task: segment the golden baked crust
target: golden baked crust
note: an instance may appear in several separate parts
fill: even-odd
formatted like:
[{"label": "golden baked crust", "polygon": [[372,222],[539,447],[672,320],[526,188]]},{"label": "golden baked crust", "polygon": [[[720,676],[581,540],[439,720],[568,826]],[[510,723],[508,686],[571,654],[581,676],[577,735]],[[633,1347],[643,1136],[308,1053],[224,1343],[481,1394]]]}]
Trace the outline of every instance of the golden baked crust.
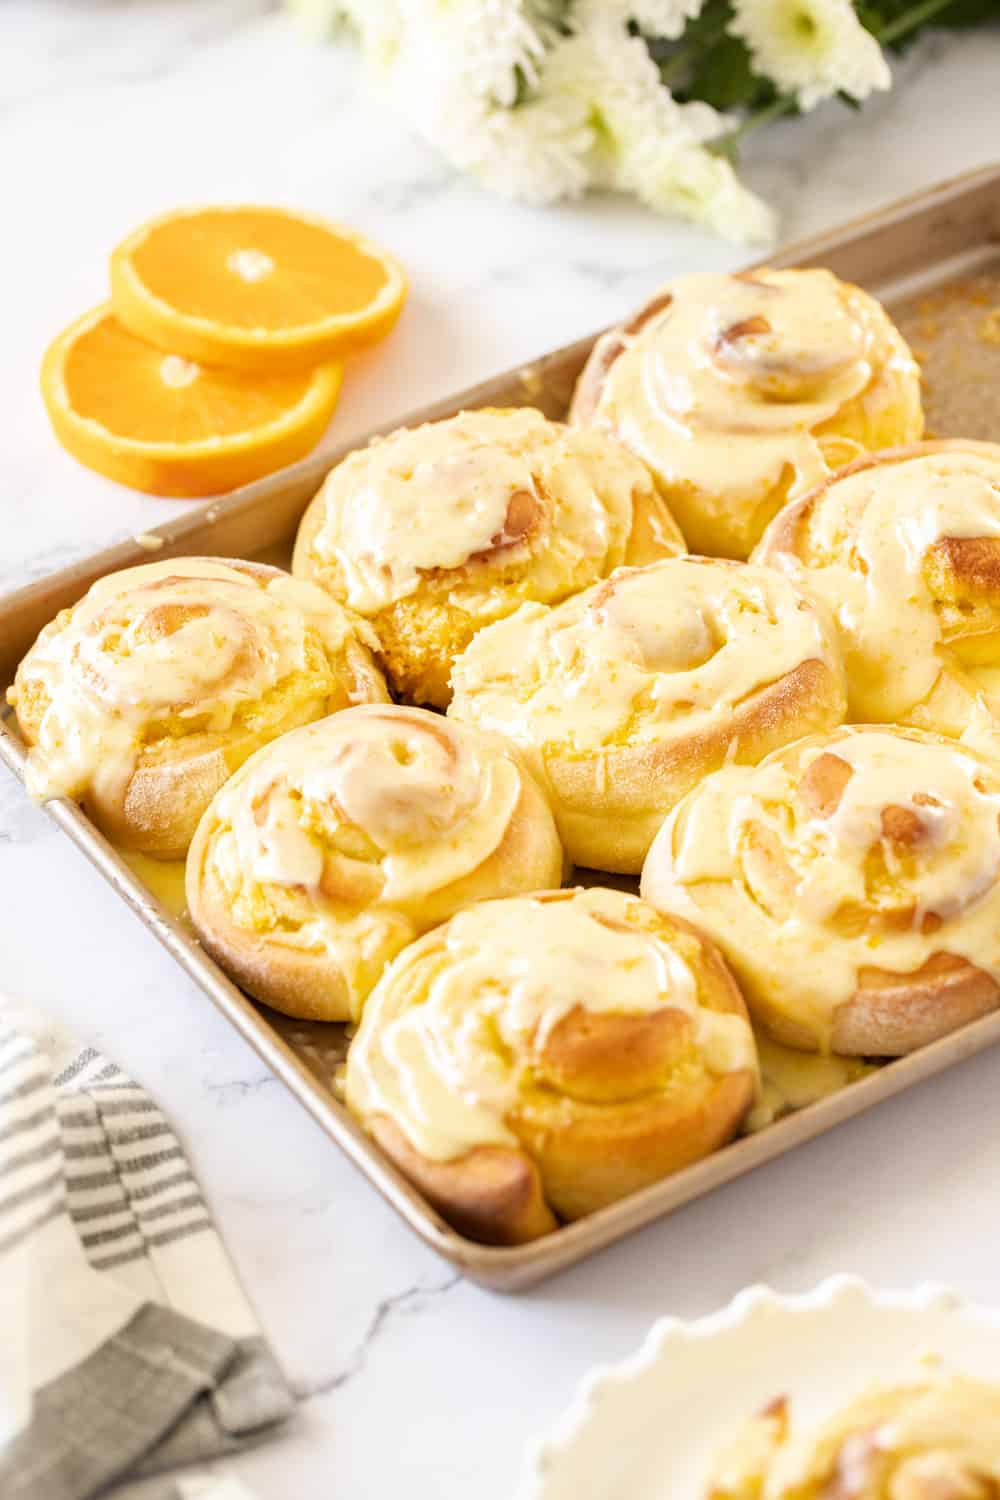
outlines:
[{"label": "golden baked crust", "polygon": [[22,662],[8,696],[29,747],[28,786],[37,797],[76,797],[107,836],[122,847],[162,858],[182,858],[204,809],[223,782],[257,748],[292,728],[357,702],[385,701],[388,693],[369,646],[375,643],[367,624],[351,617],[317,588],[272,567],[225,559],[182,558],[126,569],[97,581],[83,599],[47,625]]},{"label": "golden baked crust", "polygon": [[261,750],[225,784],[201,820],[187,860],[187,907],[205,948],[250,994],[292,1017],[338,1021],[355,1019],[383,968],[409,941],[471,902],[557,884],[563,873],[563,854],[548,803],[513,747],[503,741],[420,709],[381,705],[353,708],[293,732]]},{"label": "golden baked crust", "polygon": [[398,432],[348,456],[331,474],[305,514],[296,543],[292,571],[319,582],[331,595],[370,619],[379,637],[383,662],[395,690],[409,701],[444,708],[449,701],[451,664],[480,627],[509,615],[524,601],[558,602],[627,563],[642,563],[685,551],[683,539],[643,464],[602,434],[576,432],[529,409],[468,411],[448,420]]},{"label": "golden baked crust", "polygon": [[635,897],[605,889],[549,891],[470,907],[399,954],[371,995],[347,1063],[347,1104],[399,1166],[451,1223],[473,1238],[500,1244],[520,1243],[638,1190],[729,1141],[752,1103],[757,1073],[755,1048],[740,993],[714,947],[683,921],[662,917]]},{"label": "golden baked crust", "polygon": [[652,470],[693,551],[746,559],[771,517],[788,501],[857,454],[919,439],[923,429],[918,367],[884,309],[871,297],[825,270],[757,270],[732,275],[698,274],[677,278],[624,324],[598,340],[580,378],[571,409],[571,421],[605,430],[634,451]]},{"label": "golden baked crust", "polygon": [[800,590],[773,571],[724,560],[686,557],[619,572],[552,610],[535,604],[479,634],[454,667],[451,715],[507,734],[537,755],[549,780],[562,840],[574,863],[614,872],[637,873],[665,814],[700,778],[728,761],[755,762],[780,744],[842,721],[847,695],[833,626]]},{"label": "golden baked crust", "polygon": [[923,1375],[904,1385],[869,1388],[812,1430],[796,1431],[785,1398],[779,1398],[745,1424],[718,1456],[706,1487],[707,1500],[881,1500],[994,1500],[1000,1487],[1000,1385],[941,1371]]},{"label": "golden baked crust", "polygon": [[1000,764],[939,736],[903,727],[854,726],[800,741],[771,755],[755,768],[729,767],[709,778],[677,807],[656,838],[642,875],[642,893],[653,905],[697,921],[714,938],[737,974],[755,1019],[772,1037],[793,1047],[863,1056],[901,1056],[1000,1006]]},{"label": "golden baked crust", "polygon": [[929,442],[869,456],[850,465],[777,515],[754,554],[755,560],[779,569],[831,607],[839,629],[848,675],[850,716],[862,722],[901,722],[959,737],[996,755],[1000,746],[1000,445],[958,440]]}]

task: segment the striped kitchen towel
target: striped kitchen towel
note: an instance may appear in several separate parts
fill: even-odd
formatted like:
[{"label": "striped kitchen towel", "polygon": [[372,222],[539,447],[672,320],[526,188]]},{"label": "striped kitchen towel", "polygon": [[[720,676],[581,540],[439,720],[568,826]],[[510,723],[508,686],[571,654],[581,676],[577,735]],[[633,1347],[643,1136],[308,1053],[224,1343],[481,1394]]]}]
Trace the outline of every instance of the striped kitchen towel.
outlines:
[{"label": "striped kitchen towel", "polygon": [[246,1495],[234,1478],[216,1474],[167,1476],[176,1467],[223,1457],[271,1433],[291,1412],[291,1393],[256,1323],[176,1135],[148,1094],[92,1048],[77,1050],[33,1012],[0,999],[0,1495],[5,1500],[83,1500],[98,1493],[164,1499]]}]

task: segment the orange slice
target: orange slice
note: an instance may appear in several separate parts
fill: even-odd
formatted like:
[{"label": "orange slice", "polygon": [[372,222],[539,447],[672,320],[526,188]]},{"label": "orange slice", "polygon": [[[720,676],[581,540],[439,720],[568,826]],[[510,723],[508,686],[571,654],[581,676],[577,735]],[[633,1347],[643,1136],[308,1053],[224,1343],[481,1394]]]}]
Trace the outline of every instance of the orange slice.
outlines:
[{"label": "orange slice", "polygon": [[111,256],[112,305],[119,320],[135,334],[164,349],[205,363],[258,372],[306,368],[382,338],[394,326],[406,293],[406,277],[397,262],[355,232],[278,208],[218,207],[175,211],[140,226]]},{"label": "orange slice", "polygon": [[334,362],[308,372],[257,376],[201,366],[175,354],[165,354],[125,330],[107,305],[92,310],[57,337],[43,357],[41,391],[56,435],[68,451],[86,466],[135,489],[166,496],[202,496],[222,492],[265,475],[303,456],[319,440],[336,406],[342,368]]}]

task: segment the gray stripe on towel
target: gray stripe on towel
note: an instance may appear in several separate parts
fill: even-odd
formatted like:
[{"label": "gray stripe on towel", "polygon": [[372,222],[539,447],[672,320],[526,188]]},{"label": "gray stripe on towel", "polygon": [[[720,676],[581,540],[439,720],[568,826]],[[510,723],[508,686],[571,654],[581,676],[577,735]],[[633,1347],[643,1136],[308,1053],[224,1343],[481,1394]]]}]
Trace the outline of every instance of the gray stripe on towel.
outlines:
[{"label": "gray stripe on towel", "polygon": [[206,1213],[193,1222],[145,1236],[147,1244],[156,1247],[162,1247],[196,1233],[200,1233],[212,1228],[211,1222]]},{"label": "gray stripe on towel", "polygon": [[88,1046],[75,1057],[53,1080],[55,1087],[60,1088],[78,1077],[88,1065],[97,1059],[99,1055],[95,1048]]},{"label": "gray stripe on towel", "polygon": [[31,1073],[13,1086],[0,1094],[0,1107],[4,1107],[41,1089],[47,1084],[48,1080],[41,1062],[36,1058],[18,1059],[23,1063],[29,1063],[33,1066]]},{"label": "gray stripe on towel", "polygon": [[0,1221],[13,1210],[20,1207],[56,1187],[62,1185],[63,1177],[61,1162],[54,1171],[19,1190],[0,1200]]},{"label": "gray stripe on towel", "polygon": [[79,1365],[35,1392],[32,1424],[12,1440],[0,1458],[0,1491],[6,1500],[84,1500],[129,1471],[176,1427],[204,1393],[214,1389],[237,1356],[236,1342],[173,1311],[148,1303],[117,1333]]},{"label": "gray stripe on towel", "polygon": [[26,1133],[38,1127],[47,1116],[52,1116],[53,1112],[49,1104],[45,1104],[33,1114],[10,1121],[5,1121],[0,1128],[0,1140],[7,1141],[15,1135]]},{"label": "gray stripe on towel", "polygon": [[0,1255],[14,1248],[42,1226],[65,1211],[65,1195],[61,1191],[54,1201],[47,1205],[33,1218],[12,1230],[0,1235]]},{"label": "gray stripe on towel", "polygon": [[[18,1153],[12,1153],[3,1160],[2,1170],[5,1175],[46,1159],[60,1151],[60,1140],[53,1118],[51,1135],[39,1143]],[[1,1212],[4,1205],[0,1205]]]}]

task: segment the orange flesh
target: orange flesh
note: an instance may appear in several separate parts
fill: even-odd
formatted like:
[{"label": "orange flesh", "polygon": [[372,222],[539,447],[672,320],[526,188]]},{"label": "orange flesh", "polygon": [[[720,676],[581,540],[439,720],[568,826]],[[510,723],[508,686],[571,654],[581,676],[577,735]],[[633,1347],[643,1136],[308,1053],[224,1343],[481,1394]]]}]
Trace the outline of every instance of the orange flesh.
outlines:
[{"label": "orange flesh", "polygon": [[[249,210],[238,213],[201,210],[196,216],[176,218],[158,225],[129,255],[142,282],[151,293],[182,314],[245,330],[278,331],[356,312],[369,306],[388,280],[383,264],[330,230],[266,210]],[[246,277],[230,266],[230,258],[242,252],[250,262],[265,256],[273,266]]]},{"label": "orange flesh", "polygon": [[[134,337],[109,315],[81,334],[67,350],[63,370],[69,403],[78,416],[92,419],[116,436],[141,441],[186,444],[253,431],[285,415],[304,398],[312,380],[311,372],[268,376],[250,375],[200,366],[190,366]],[[166,369],[184,382],[189,371],[197,371],[193,380],[173,385],[163,376]]]}]

